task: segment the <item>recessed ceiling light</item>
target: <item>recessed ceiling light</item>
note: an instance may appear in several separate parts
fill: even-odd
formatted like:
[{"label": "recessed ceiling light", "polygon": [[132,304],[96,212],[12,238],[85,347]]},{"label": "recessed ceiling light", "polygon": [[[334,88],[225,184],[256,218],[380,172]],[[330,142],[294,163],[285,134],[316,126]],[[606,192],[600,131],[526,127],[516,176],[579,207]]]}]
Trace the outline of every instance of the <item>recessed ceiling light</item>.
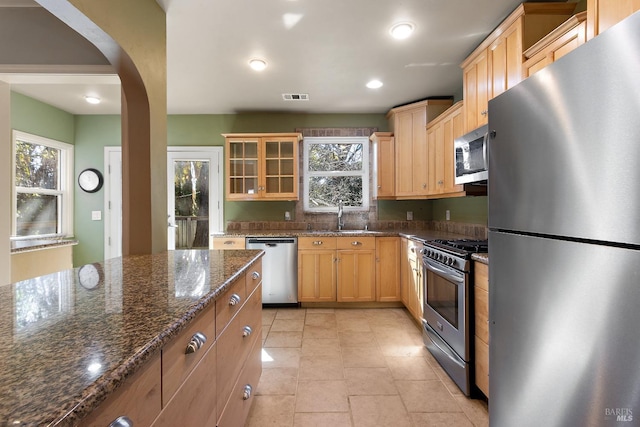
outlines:
[{"label": "recessed ceiling light", "polygon": [[267,66],[267,62],[261,59],[252,59],[248,62],[250,66],[253,70],[260,71],[264,70]]},{"label": "recessed ceiling light", "polygon": [[91,104],[99,104],[101,101],[101,99],[97,97],[93,96],[85,96],[86,103],[87,102]]},{"label": "recessed ceiling light", "polygon": [[414,25],[409,22],[402,22],[393,25],[389,31],[392,36],[397,39],[406,39],[411,35],[414,30]]},{"label": "recessed ceiling light", "polygon": [[383,83],[380,81],[375,79],[370,81],[366,84],[366,87],[371,89],[375,89],[379,88],[383,86]]}]

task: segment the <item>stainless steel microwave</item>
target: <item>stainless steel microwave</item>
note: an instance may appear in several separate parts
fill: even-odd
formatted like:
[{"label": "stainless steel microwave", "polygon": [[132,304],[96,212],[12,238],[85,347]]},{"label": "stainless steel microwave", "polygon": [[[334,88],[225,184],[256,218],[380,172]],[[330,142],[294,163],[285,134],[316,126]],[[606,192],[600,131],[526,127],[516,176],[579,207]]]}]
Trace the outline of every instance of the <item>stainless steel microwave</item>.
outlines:
[{"label": "stainless steel microwave", "polygon": [[472,183],[480,181],[484,181],[488,179],[488,159],[487,155],[488,151],[488,126],[484,125],[454,140],[455,158],[455,185],[459,184]]}]

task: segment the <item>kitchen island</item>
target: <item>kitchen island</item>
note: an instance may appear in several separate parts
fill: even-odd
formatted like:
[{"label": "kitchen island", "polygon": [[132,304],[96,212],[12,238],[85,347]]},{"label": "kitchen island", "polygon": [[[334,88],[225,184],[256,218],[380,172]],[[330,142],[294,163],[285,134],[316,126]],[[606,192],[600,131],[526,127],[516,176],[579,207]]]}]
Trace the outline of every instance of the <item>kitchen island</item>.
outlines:
[{"label": "kitchen island", "polygon": [[[209,337],[208,349],[224,338],[224,328],[237,313],[226,312],[228,294],[238,292],[248,300],[254,294],[257,301],[251,304],[237,303],[259,313],[261,251],[226,251],[186,250],[117,258],[0,287],[0,425],[78,425],[133,376],[159,357],[165,357],[165,349],[195,322],[201,322],[204,312],[215,312],[214,336]],[[166,408],[171,403],[162,383],[162,392],[157,391],[158,407]],[[218,418],[225,407],[218,396]],[[227,317],[220,320],[218,313]]]}]

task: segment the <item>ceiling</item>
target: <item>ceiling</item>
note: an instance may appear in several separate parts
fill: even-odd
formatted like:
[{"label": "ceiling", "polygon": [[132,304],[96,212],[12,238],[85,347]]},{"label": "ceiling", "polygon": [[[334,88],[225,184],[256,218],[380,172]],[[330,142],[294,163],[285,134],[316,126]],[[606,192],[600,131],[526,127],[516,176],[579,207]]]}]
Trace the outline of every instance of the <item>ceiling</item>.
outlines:
[{"label": "ceiling", "polygon": [[[156,0],[167,14],[167,85],[169,114],[210,114],[252,112],[353,113],[384,113],[394,106],[434,96],[461,96],[462,74],[459,64],[521,1],[517,0],[211,0]],[[1,28],[14,24],[23,30],[34,24],[29,16],[38,13],[47,15],[52,22],[44,26],[42,16],[36,24],[40,30],[51,27],[52,34],[33,40],[30,49],[13,50],[14,63],[0,63],[0,79],[11,84],[14,91],[30,96],[74,114],[118,114],[120,110],[120,89],[118,76],[111,75],[108,64],[100,59],[66,58],[62,52],[44,61],[40,52],[44,38],[58,41],[57,46],[73,52],[79,52],[75,45],[82,42],[66,32],[71,31],[31,0],[0,0],[0,41],[4,39]],[[416,28],[412,36],[403,40],[392,39],[388,29],[397,21],[411,21]],[[253,71],[247,64],[254,56],[266,60],[268,67],[260,72]],[[309,101],[284,101],[283,93],[308,94]],[[98,105],[89,105],[83,100],[86,94],[94,94],[104,101]],[[364,85],[373,78],[384,82],[380,89],[369,89]],[[22,11],[20,20],[8,14]],[[23,58],[24,52],[32,52],[32,58]],[[2,25],[3,14],[9,22]],[[0,59],[4,57],[0,46]]]}]

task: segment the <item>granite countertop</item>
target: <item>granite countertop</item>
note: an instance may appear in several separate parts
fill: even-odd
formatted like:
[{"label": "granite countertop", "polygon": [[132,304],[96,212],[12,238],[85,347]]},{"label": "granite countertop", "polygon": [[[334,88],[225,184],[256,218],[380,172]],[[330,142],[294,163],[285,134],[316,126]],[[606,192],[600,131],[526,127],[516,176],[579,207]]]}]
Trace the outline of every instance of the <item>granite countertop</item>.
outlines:
[{"label": "granite countertop", "polygon": [[480,262],[488,265],[489,263],[489,258],[488,253],[476,253],[471,255],[472,260]]},{"label": "granite countertop", "polygon": [[378,237],[390,237],[399,236],[423,241],[439,239],[460,239],[465,238],[469,239],[470,237],[459,234],[441,231],[420,229],[416,230],[410,229],[405,230],[344,230],[340,231],[334,230],[262,230],[230,231],[212,235],[215,237],[222,237],[226,236],[233,237],[310,237],[318,236],[341,237],[365,236]]},{"label": "granite countertop", "polygon": [[83,267],[68,270],[0,287],[0,425],[72,425],[99,405],[110,392],[154,355],[201,311],[224,293],[229,285],[263,255],[263,251],[249,250],[224,251],[182,250],[156,254],[116,258],[92,265],[97,268],[101,280],[90,290],[79,283],[78,274]]},{"label": "granite countertop", "polygon": [[11,253],[18,253],[65,246],[78,244],[78,241],[73,239],[47,239],[44,238],[40,239],[29,239],[11,240]]}]

